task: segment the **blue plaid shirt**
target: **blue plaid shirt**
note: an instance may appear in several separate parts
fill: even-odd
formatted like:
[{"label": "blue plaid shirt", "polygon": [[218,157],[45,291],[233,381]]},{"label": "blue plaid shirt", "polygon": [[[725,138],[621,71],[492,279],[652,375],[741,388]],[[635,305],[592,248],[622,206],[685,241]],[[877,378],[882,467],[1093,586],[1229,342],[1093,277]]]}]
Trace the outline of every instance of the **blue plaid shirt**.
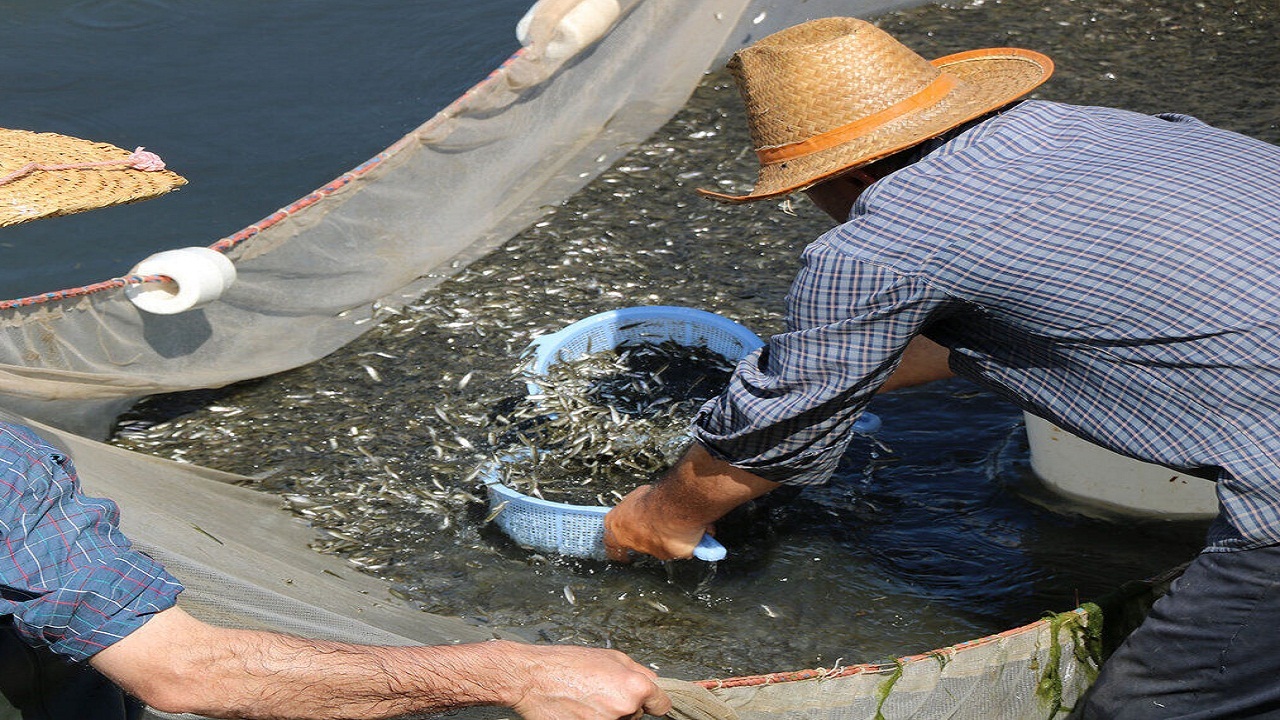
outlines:
[{"label": "blue plaid shirt", "polygon": [[33,645],[44,645],[73,660],[85,660],[141,626],[151,615],[174,605],[182,587],[157,562],[133,549],[118,528],[118,509],[114,502],[83,496],[71,460],[22,426],[0,423],[0,610],[0,616],[12,615],[17,632]]},{"label": "blue plaid shirt", "polygon": [[695,421],[694,434],[714,455],[768,479],[795,484],[823,482],[849,443],[851,425],[898,363],[909,339],[920,333],[950,348],[952,369],[1003,395],[1022,408],[1115,452],[1176,468],[1205,470],[1217,478],[1222,514],[1209,534],[1210,549],[1222,550],[1280,544],[1280,148],[1177,115],[1147,116],[1119,110],[1028,101],[931,148],[920,160],[876,183],[857,200],[849,220],[810,244],[788,298],[788,329],[740,364],[726,393],[706,405]]}]

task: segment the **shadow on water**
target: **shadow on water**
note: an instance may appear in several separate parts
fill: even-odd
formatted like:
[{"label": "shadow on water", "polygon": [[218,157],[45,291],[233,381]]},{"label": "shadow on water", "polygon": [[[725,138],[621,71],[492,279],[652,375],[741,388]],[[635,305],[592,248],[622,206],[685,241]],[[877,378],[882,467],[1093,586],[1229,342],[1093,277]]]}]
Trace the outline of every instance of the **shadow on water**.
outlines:
[{"label": "shadow on water", "polygon": [[[676,676],[707,677],[869,661],[959,642],[1027,622],[1187,560],[1200,546],[1204,524],[1138,523],[1049,510],[1028,499],[1029,469],[1018,410],[960,380],[879,397],[871,407],[885,422],[875,439],[856,439],[831,483],[763,500],[723,521],[719,532],[731,555],[712,570],[701,563],[616,565],[569,561],[522,551],[482,522],[487,512],[471,471],[492,451],[488,414],[523,388],[509,373],[528,340],[596,312],[641,303],[687,305],[722,313],[764,336],[781,328],[782,302],[802,245],[827,227],[816,211],[798,201],[727,208],[697,199],[692,188],[716,184],[738,190],[754,172],[735,93],[723,72],[710,75],[683,111],[649,141],[538,223],[345,349],[298,371],[200,396],[156,398],[122,421],[117,444],[241,473],[277,494],[323,533],[315,545],[391,581],[428,610],[522,630],[541,640],[613,645]],[[879,18],[878,22],[927,56],[992,45],[1030,46],[1054,56],[1059,72],[1037,96],[1060,101],[1116,105],[1146,112],[1179,111],[1274,142],[1280,137],[1275,108],[1277,15],[1270,2],[1211,0],[1195,3],[1115,0],[987,1],[960,6],[928,6]]]}]

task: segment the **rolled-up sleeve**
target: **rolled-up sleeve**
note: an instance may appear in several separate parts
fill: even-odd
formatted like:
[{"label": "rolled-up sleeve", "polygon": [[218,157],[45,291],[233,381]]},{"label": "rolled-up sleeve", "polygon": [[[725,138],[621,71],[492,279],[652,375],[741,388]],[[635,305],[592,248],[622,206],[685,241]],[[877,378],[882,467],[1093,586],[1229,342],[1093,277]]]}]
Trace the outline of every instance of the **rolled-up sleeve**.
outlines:
[{"label": "rolled-up sleeve", "polygon": [[853,425],[875,393],[900,362],[907,343],[946,308],[949,298],[929,285],[920,274],[866,261],[821,239],[805,250],[804,264],[788,295],[787,332],[773,336],[765,347],[744,359],[738,366],[726,391],[703,406],[693,424],[693,437],[714,456],[766,479],[789,484],[811,484],[826,481],[851,440]]},{"label": "rolled-up sleeve", "polygon": [[15,629],[30,644],[48,646],[53,651],[80,662],[139,628],[151,615],[174,605],[183,587],[153,559],[131,548],[129,540],[118,530],[118,508],[112,501],[83,496],[71,461],[25,429],[0,424],[0,492],[4,495],[0,520],[0,615],[13,615]]}]

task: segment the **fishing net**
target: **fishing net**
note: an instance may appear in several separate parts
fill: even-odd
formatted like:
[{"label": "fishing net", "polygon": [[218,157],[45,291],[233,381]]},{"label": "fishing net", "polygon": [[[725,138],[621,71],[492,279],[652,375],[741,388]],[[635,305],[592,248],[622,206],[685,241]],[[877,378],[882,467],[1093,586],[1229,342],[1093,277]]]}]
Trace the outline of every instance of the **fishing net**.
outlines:
[{"label": "fishing net", "polygon": [[[188,587],[180,602],[194,615],[223,625],[272,629],[337,640],[393,644],[468,642],[504,634],[457,619],[425,613],[396,597],[385,584],[309,547],[316,531],[282,510],[280,499],[238,486],[240,476],[133,453],[100,443],[116,416],[147,395],[219,386],[303,366],[340,348],[453,272],[489,252],[594,177],[678,110],[703,74],[737,48],[798,21],[829,15],[872,15],[910,1],[842,2],[835,0],[622,0],[576,26],[563,24],[583,0],[544,0],[524,26],[527,46],[460,99],[372,159],[248,228],[208,245],[234,261],[238,279],[216,302],[173,316],[143,313],[128,298],[129,277],[0,303],[0,419],[30,424],[73,456],[88,493],[112,498],[121,506],[124,529],[139,547],[161,560]],[[1089,647],[1100,617],[1081,610],[993,637],[899,661],[700,683],[716,716],[833,718],[924,717],[982,718],[1057,717],[1085,689],[1099,655]],[[470,710],[464,717],[510,716],[506,711]]]}]

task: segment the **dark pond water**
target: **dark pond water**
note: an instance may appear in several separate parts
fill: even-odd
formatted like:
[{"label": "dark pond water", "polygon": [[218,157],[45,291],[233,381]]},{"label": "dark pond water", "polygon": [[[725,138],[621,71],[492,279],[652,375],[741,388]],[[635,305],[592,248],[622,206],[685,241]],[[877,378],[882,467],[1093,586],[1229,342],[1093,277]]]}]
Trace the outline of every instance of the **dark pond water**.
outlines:
[{"label": "dark pond water", "polygon": [[[779,330],[783,296],[803,245],[828,223],[803,201],[726,208],[698,199],[691,190],[726,179],[744,184],[753,172],[735,92],[721,73],[709,76],[686,108],[650,140],[540,222],[331,358],[294,372],[218,391],[157,398],[123,420],[116,442],[124,446],[249,475],[322,529],[318,547],[385,577],[428,610],[522,630],[544,640],[613,645],[675,677],[724,676],[876,660],[954,643],[1019,625],[1182,562],[1199,548],[1203,526],[1097,519],[1032,503],[1021,415],[1010,405],[960,380],[877,398],[871,409],[885,421],[879,434],[854,442],[832,482],[796,495],[778,495],[727,518],[719,534],[731,554],[714,568],[696,562],[623,566],[565,561],[520,550],[484,524],[485,508],[474,470],[494,449],[493,411],[517,400],[524,383],[510,374],[529,339],[599,311],[640,304],[687,305],[725,314],[763,335]],[[1116,105],[1146,112],[1178,111],[1276,143],[1277,15],[1271,1],[985,1],[955,6],[927,6],[876,20],[927,57],[983,46],[1020,45],[1050,53],[1059,71],[1037,96],[1067,102]]]},{"label": "dark pond water", "polygon": [[0,126],[70,134],[127,147],[147,146],[190,181],[182,190],[148,202],[7,228],[0,240],[0,295],[7,299],[94,282],[125,274],[137,261],[159,250],[212,243],[266,216],[368,159],[459,96],[518,48],[513,27],[531,3],[527,0],[470,0],[461,4],[430,0],[216,0],[3,0],[0,4]]}]

